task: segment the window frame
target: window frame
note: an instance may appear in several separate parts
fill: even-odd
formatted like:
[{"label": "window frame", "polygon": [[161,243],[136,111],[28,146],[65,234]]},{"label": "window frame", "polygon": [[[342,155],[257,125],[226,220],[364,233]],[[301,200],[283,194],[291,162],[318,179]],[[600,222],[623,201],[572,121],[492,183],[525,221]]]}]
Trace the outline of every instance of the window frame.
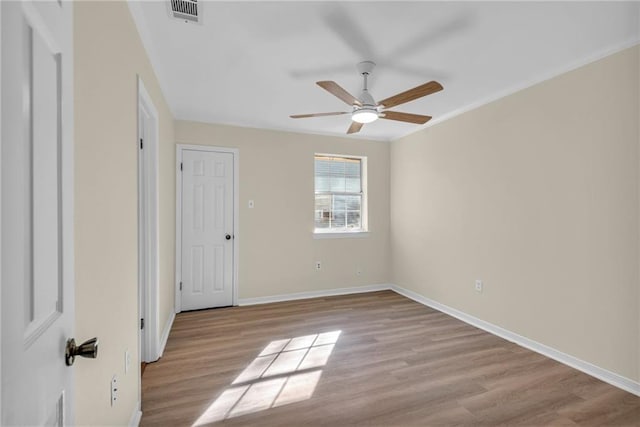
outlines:
[{"label": "window frame", "polygon": [[[369,235],[368,211],[368,172],[367,157],[360,155],[343,154],[321,153],[314,153],[313,159],[314,171],[314,216],[313,235],[315,239],[333,238],[366,237]],[[315,198],[316,194],[334,195],[361,195],[361,201],[360,218],[361,228],[353,230],[345,229],[320,229],[315,227]],[[350,159],[360,161],[360,179],[361,193],[351,192],[315,192],[315,162],[317,157],[328,157]]]}]

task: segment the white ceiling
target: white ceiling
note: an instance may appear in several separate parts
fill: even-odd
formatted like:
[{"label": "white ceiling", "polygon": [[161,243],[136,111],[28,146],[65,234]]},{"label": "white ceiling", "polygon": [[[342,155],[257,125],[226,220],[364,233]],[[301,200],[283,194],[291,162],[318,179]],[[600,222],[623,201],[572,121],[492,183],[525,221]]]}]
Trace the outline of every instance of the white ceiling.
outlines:
[{"label": "white ceiling", "polygon": [[372,60],[378,64],[370,81],[370,92],[379,100],[431,80],[438,80],[444,87],[442,92],[393,108],[398,111],[430,115],[435,118],[425,126],[382,120],[364,126],[357,138],[392,140],[444,119],[638,42],[639,38],[639,4],[635,2],[344,2],[200,2],[203,25],[185,23],[169,17],[167,3],[163,1],[135,2],[129,4],[169,106],[177,119],[344,136],[350,122],[349,115],[291,120],[290,114],[339,111],[349,111],[349,107],[314,83],[319,80],[333,80],[358,97],[363,82],[354,65],[359,61]]}]

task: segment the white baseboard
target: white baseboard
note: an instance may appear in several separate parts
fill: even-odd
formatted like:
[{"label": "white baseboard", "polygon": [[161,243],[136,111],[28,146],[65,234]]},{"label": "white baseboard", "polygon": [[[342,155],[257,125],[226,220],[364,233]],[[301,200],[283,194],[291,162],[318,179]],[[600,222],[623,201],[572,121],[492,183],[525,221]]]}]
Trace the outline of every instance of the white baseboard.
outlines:
[{"label": "white baseboard", "polygon": [[414,292],[392,284],[379,284],[373,285],[296,293],[244,299],[239,299],[239,305],[243,306],[321,297],[361,293],[387,290],[391,290],[410,299],[449,315],[471,325],[562,363],[628,392],[640,396],[640,383],[600,367],[508,330],[470,315],[461,311],[435,301]]},{"label": "white baseboard", "polygon": [[430,299],[419,294],[396,285],[391,285],[390,289],[397,293],[406,297],[456,318],[464,322],[536,352],[576,369],[601,380],[621,389],[640,396],[640,383],[567,354],[553,348],[517,334],[508,330],[465,313]]},{"label": "white baseboard", "polygon": [[175,319],[175,312],[172,312],[169,317],[165,325],[161,339],[159,344],[158,353],[158,358],[162,357],[173,323]]},{"label": "white baseboard", "polygon": [[142,402],[138,401],[131,416],[130,420],[128,424],[129,427],[138,427],[140,423],[142,415],[141,407],[141,403]]},{"label": "white baseboard", "polygon": [[377,285],[372,285],[353,287],[329,289],[327,290],[314,291],[286,294],[252,298],[242,298],[238,300],[238,305],[243,306],[279,302],[304,299],[360,293],[372,292],[392,289],[391,284],[375,284]]}]

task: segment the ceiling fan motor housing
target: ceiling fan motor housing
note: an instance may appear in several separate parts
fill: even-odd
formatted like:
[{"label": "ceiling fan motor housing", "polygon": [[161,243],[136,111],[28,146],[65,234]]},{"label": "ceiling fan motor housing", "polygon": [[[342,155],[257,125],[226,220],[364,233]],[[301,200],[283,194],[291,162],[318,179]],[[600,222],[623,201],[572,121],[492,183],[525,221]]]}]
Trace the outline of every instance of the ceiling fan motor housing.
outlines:
[{"label": "ceiling fan motor housing", "polygon": [[365,88],[361,93],[359,97],[360,102],[362,103],[363,107],[372,106],[372,107],[376,107],[376,103],[375,101],[369,92]]},{"label": "ceiling fan motor housing", "polygon": [[374,121],[379,118],[379,110],[373,98],[367,90],[365,89],[360,95],[359,99],[363,106],[354,105],[354,109],[352,113],[352,120],[361,123],[370,123]]},{"label": "ceiling fan motor housing", "polygon": [[371,123],[379,118],[379,110],[377,104],[368,90],[367,85],[367,78],[373,70],[376,64],[371,61],[364,61],[357,64],[357,68],[364,79],[364,86],[359,98],[359,100],[363,106],[354,105],[354,109],[352,113],[352,120],[359,123]]}]

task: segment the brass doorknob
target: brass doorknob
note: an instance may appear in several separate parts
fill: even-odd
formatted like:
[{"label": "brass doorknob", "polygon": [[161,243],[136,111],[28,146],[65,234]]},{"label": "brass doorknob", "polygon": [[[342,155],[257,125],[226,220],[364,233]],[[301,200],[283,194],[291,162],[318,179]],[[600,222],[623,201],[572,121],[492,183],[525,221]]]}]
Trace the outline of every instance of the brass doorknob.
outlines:
[{"label": "brass doorknob", "polygon": [[73,337],[67,340],[65,352],[65,361],[67,366],[72,366],[75,360],[75,357],[78,356],[88,358],[97,358],[98,348],[98,341],[97,337],[94,337],[77,346]]}]

